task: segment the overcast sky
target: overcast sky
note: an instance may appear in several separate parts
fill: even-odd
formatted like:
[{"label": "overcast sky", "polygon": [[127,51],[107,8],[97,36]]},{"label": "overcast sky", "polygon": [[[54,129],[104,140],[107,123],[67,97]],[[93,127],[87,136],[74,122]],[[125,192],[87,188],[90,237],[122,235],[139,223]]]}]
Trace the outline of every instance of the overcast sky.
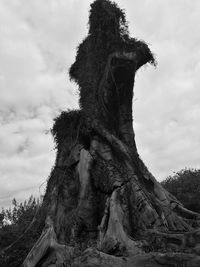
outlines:
[{"label": "overcast sky", "polygon": [[[33,194],[38,196],[40,185],[45,182],[54,163],[55,155],[54,145],[49,130],[52,126],[53,118],[58,115],[61,110],[78,107],[78,95],[76,86],[69,81],[68,69],[74,60],[77,46],[87,33],[87,25],[90,0],[0,0],[0,145],[0,207],[8,207],[14,197],[21,201]],[[126,10],[131,35],[147,42],[157,58],[158,64],[157,68],[149,66],[139,71],[136,77],[134,108],[134,125],[138,150],[144,162],[159,181],[186,167],[200,168],[200,87],[200,0],[115,0],[120,6]],[[42,194],[46,185],[42,184],[41,189]]]}]

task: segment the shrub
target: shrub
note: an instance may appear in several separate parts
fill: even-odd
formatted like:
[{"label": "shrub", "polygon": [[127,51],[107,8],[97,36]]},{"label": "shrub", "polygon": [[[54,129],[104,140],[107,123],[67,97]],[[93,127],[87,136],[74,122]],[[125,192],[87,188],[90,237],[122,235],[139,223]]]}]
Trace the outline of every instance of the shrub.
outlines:
[{"label": "shrub", "polygon": [[42,231],[44,224],[44,215],[41,211],[40,203],[36,199],[31,196],[28,200],[23,203],[19,203],[13,198],[13,208],[6,209],[2,209],[1,216],[2,226],[0,229],[0,266],[12,267],[16,267],[21,265],[26,256],[31,249],[35,242],[39,237]]},{"label": "shrub", "polygon": [[165,180],[161,182],[164,188],[174,195],[185,207],[196,212],[200,212],[200,170],[196,169],[182,169],[173,176],[168,176]]}]

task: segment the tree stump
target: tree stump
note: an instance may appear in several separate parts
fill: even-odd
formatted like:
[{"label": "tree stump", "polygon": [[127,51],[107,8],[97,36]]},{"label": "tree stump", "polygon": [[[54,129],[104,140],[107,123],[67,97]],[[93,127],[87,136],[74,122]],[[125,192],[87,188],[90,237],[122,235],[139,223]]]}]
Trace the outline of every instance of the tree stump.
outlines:
[{"label": "tree stump", "polygon": [[91,6],[89,18],[89,30],[88,35],[78,47],[76,59],[70,70],[70,77],[78,84],[80,91],[80,110],[64,112],[56,119],[52,131],[57,147],[57,155],[55,165],[49,178],[42,208],[46,214],[46,226],[40,238],[33,247],[22,265],[26,267],[67,266],[153,266],[200,266],[200,233],[199,229],[200,221],[200,215],[184,208],[180,202],[163,188],[149,171],[139,156],[135,142],[135,137],[132,122],[132,103],[135,72],[142,66],[148,63],[155,64],[155,60],[147,44],[129,36],[127,25],[124,12],[114,3],[107,0],[96,0]]}]

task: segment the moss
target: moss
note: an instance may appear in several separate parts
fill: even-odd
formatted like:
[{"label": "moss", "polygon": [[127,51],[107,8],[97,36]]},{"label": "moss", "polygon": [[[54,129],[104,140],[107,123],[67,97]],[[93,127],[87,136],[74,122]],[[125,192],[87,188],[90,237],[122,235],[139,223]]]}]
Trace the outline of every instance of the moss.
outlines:
[{"label": "moss", "polygon": [[148,62],[154,64],[155,62],[154,57],[147,45],[143,42],[129,36],[127,23],[124,11],[121,9],[114,3],[108,0],[96,0],[91,5],[89,20],[89,28],[88,35],[78,47],[76,58],[69,71],[70,77],[73,80],[79,85],[80,95],[80,106],[84,113],[86,120],[92,120],[98,117],[101,117],[101,123],[104,118],[98,114],[102,112],[102,105],[101,98],[98,91],[102,78],[105,73],[105,69],[109,55],[115,52],[125,51],[126,52],[136,52],[137,56],[137,69]]},{"label": "moss", "polygon": [[80,110],[72,110],[70,111],[63,111],[58,117],[54,119],[55,122],[51,131],[55,141],[56,144],[58,148],[58,146],[63,144],[63,142],[68,141],[70,142],[76,138],[78,125],[80,125],[81,115],[81,114]]}]

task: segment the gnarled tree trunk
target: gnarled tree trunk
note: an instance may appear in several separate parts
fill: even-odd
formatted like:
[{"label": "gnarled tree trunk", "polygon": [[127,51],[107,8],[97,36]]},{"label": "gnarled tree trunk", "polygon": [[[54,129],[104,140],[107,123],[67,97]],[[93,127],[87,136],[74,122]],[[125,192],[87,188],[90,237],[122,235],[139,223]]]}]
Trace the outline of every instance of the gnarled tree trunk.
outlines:
[{"label": "gnarled tree trunk", "polygon": [[[89,35],[79,47],[77,58],[70,71],[71,76],[80,85],[80,98],[81,110],[62,113],[54,125],[53,133],[57,143],[57,158],[49,180],[43,205],[44,211],[47,215],[46,226],[41,236],[25,260],[23,267],[65,266],[127,266],[147,266],[200,266],[199,252],[200,233],[198,229],[200,222],[200,215],[185,209],[179,201],[165,190],[149,171],[140,158],[136,147],[132,122],[132,104],[134,80],[135,73],[140,67],[148,62],[153,62],[153,57],[147,45],[127,36],[127,31],[114,31],[111,25],[119,26],[116,21],[125,21],[123,12],[114,4],[106,0],[96,0],[92,5],[90,16],[90,26]],[[93,25],[95,18],[100,20],[95,21],[98,32]]]}]

